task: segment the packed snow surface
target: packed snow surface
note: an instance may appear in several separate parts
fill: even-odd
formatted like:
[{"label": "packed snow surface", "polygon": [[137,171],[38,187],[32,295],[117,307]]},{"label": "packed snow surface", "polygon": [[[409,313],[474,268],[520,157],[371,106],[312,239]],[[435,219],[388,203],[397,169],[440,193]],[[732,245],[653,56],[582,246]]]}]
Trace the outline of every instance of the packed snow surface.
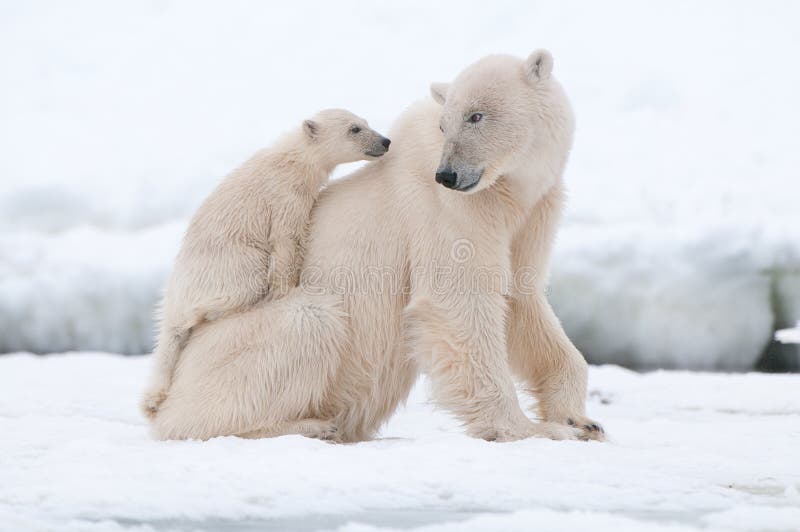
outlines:
[{"label": "packed snow surface", "polygon": [[524,56],[540,46],[553,51],[556,73],[574,104],[578,126],[566,178],[569,200],[552,267],[552,300],[570,335],[592,360],[641,366],[748,369],[771,341],[775,329],[800,320],[800,149],[800,71],[799,2],[547,2],[480,1],[410,2],[40,2],[4,2],[0,7],[0,75],[0,351],[102,350],[131,353],[149,352],[153,336],[152,313],[189,216],[218,180],[256,150],[322,107],[351,108],[384,133],[409,103],[427,96],[430,81],[447,81],[478,57],[499,52]]},{"label": "packed snow surface", "polygon": [[0,356],[0,531],[138,531],[337,530],[341,532],[400,530],[448,531],[589,529],[599,531],[796,530],[800,521],[800,463],[796,458],[800,429],[800,375],[712,374],[661,371],[642,375],[613,366],[591,367],[588,415],[604,423],[609,442],[556,442],[536,439],[500,444],[465,437],[457,422],[430,404],[424,379],[375,441],[349,445],[334,445],[296,436],[259,440],[220,438],[207,441],[153,441],[136,405],[149,365],[149,358],[90,353],[43,356],[21,354]]}]

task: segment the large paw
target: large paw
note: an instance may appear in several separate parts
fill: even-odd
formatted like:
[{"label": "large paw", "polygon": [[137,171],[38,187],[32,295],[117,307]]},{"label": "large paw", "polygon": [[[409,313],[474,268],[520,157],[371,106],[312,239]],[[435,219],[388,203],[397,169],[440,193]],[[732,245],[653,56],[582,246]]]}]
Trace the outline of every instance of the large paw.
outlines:
[{"label": "large paw", "polygon": [[563,421],[567,426],[572,427],[581,431],[581,435],[580,439],[585,440],[590,440],[605,441],[605,432],[602,425],[584,416],[578,415],[568,417]]},{"label": "large paw", "polygon": [[333,422],[321,420],[306,420],[302,422],[301,434],[306,437],[318,439],[326,441],[335,442],[339,441],[338,428]]},{"label": "large paw", "polygon": [[490,441],[505,442],[520,440],[533,437],[550,439],[555,440],[574,440],[581,439],[582,432],[575,428],[555,423],[538,423],[529,422],[516,426],[497,426],[491,427],[478,431],[471,431],[470,435]]},{"label": "large paw", "polygon": [[540,423],[535,423],[531,436],[534,437],[545,438],[553,440],[577,440],[584,439],[582,431],[576,428],[555,423],[545,422]]}]

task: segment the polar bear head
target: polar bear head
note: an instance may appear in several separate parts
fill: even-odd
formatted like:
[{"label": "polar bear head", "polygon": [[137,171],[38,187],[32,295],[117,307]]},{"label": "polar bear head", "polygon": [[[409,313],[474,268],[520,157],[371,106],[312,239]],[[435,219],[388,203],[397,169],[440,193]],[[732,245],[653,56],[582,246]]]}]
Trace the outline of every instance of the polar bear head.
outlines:
[{"label": "polar bear head", "polygon": [[[496,55],[486,57],[463,70],[452,83],[432,83],[431,90],[432,97],[443,106],[440,122],[440,128],[444,136],[443,150],[435,181],[450,189],[473,193],[489,187],[502,175],[532,179],[531,172],[525,170],[536,164],[563,166],[563,162],[552,158],[565,160],[571,144],[573,121],[568,101],[560,86],[552,76],[553,58],[547,50],[536,50],[525,60],[510,56]],[[561,170],[545,172],[545,180]],[[537,179],[543,179],[539,171]]]},{"label": "polar bear head", "polygon": [[327,109],[319,112],[303,122],[303,131],[309,144],[315,148],[315,153],[330,165],[335,165],[362,160],[370,160],[380,157],[388,151],[390,140],[374,130],[370,128],[366,120],[346,110],[340,109]]}]

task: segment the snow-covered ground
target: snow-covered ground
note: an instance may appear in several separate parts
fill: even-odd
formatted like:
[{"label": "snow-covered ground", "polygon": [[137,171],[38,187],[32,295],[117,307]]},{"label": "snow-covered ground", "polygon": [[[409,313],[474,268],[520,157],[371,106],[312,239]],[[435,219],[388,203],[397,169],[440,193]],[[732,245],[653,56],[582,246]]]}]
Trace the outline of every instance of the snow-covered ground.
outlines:
[{"label": "snow-covered ground", "polygon": [[800,322],[798,322],[797,326],[793,328],[789,329],[783,329],[776,332],[776,340],[785,343],[800,344]]},{"label": "snow-covered ground", "polygon": [[800,71],[794,66],[800,51],[798,2],[671,1],[667,2],[426,2],[176,2],[2,2],[0,8],[0,351],[90,349],[136,353],[149,351],[152,335],[151,313],[188,216],[218,179],[252,152],[321,107],[349,107],[384,132],[407,104],[427,95],[429,82],[449,79],[470,62],[493,51],[525,55],[537,47],[548,47],[555,56],[557,73],[572,98],[579,123],[567,177],[570,199],[553,266],[552,299],[571,336],[594,361],[653,366],[742,369],[752,367],[776,330],[800,320],[800,148]]},{"label": "snow-covered ground", "polygon": [[603,423],[609,435],[608,443],[531,440],[501,444],[467,438],[454,420],[428,403],[424,381],[416,387],[406,408],[401,408],[375,441],[350,445],[333,445],[296,436],[257,441],[225,437],[204,442],[159,442],[151,440],[137,409],[137,398],[148,370],[149,358],[85,353],[42,357],[20,354],[0,357],[0,531],[153,531],[335,530],[353,532],[402,529],[433,531],[533,530],[660,531],[705,530],[796,530],[800,524],[800,463],[796,459],[800,430],[800,375],[735,374],[731,375],[662,371],[640,375],[614,366],[591,367],[588,414]]}]

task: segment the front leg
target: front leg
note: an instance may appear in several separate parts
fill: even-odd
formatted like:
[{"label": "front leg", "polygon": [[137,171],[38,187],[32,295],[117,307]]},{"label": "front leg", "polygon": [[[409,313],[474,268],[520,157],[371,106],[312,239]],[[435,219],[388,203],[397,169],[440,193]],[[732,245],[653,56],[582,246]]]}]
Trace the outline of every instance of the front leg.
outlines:
[{"label": "front leg", "polygon": [[587,364],[582,355],[568,338],[543,294],[539,293],[516,297],[511,300],[508,328],[508,343],[511,367],[515,374],[526,383],[529,391],[537,398],[539,415],[545,421],[574,426],[581,430],[585,438],[604,440],[604,430],[599,424],[585,416],[585,407],[587,384]]},{"label": "front leg", "polygon": [[553,423],[533,423],[524,413],[519,404],[508,363],[504,330],[505,301],[500,295],[460,295],[468,301],[459,300],[457,309],[447,303],[426,298],[413,298],[404,314],[406,342],[409,352],[416,357],[432,381],[434,400],[462,421],[469,435],[487,440],[508,441],[531,437],[544,437],[554,439],[577,439],[581,432],[566,426]]},{"label": "front leg", "polygon": [[291,236],[279,236],[270,241],[269,250],[267,278],[268,296],[273,300],[281,298],[292,288],[297,286],[300,266],[299,240]]}]

